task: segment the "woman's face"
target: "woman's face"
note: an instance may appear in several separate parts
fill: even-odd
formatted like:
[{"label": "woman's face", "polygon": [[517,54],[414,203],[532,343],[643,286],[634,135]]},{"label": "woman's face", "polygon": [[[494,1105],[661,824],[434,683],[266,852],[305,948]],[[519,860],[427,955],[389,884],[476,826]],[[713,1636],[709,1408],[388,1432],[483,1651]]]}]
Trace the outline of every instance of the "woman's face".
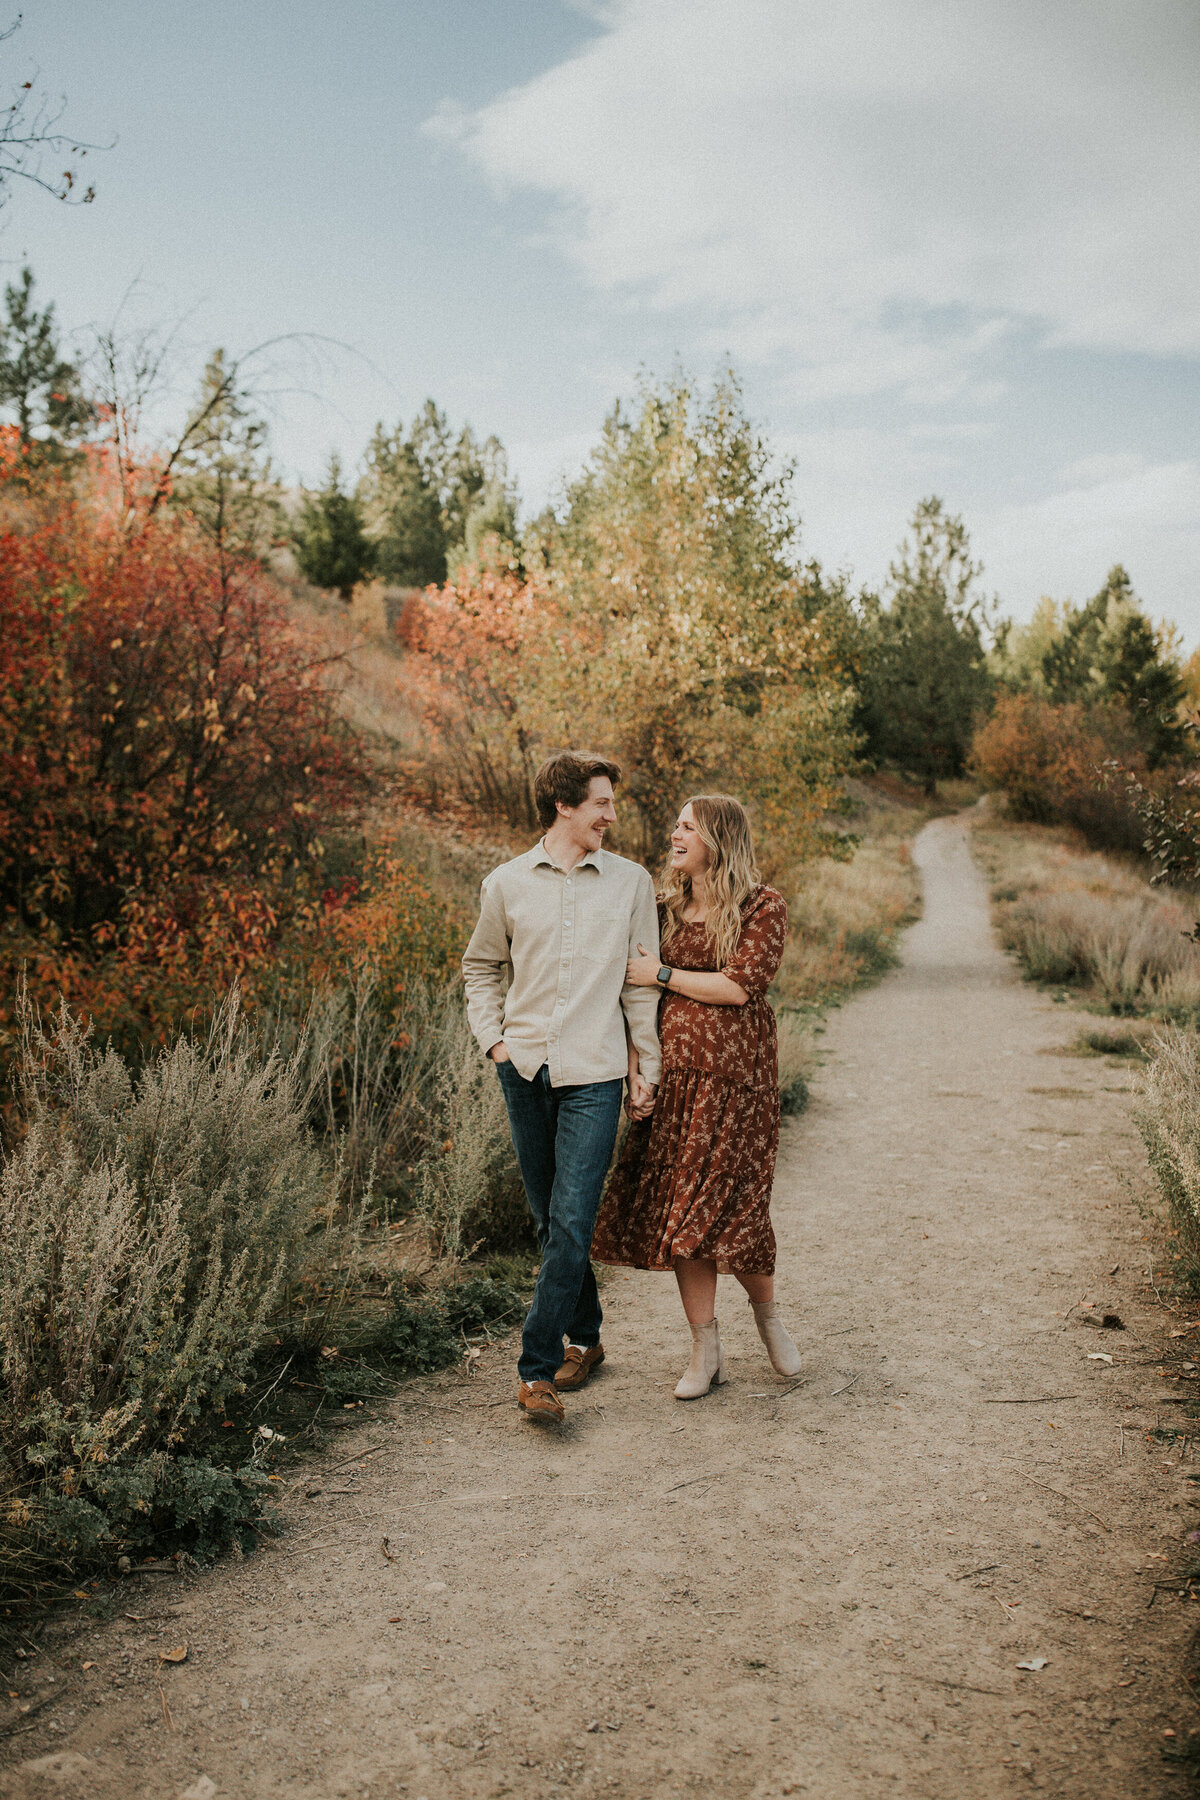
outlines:
[{"label": "woman's face", "polygon": [[710,854],[696,828],[690,803],[683,807],[671,838],[671,862],[674,869],[682,875],[693,878],[704,873],[710,865]]}]

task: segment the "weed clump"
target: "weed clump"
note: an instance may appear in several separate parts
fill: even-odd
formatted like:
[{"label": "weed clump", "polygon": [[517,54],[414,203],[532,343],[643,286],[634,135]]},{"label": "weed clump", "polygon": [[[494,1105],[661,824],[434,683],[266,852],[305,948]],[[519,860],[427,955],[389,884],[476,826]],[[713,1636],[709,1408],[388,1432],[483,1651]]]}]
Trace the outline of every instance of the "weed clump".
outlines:
[{"label": "weed clump", "polygon": [[1147,1053],[1145,1037],[1131,1027],[1085,1029],[1079,1034],[1074,1048],[1076,1053],[1082,1056],[1097,1055],[1144,1059]]},{"label": "weed clump", "polygon": [[781,1112],[783,1116],[798,1116],[806,1109],[809,1098],[809,1078],[812,1072],[814,1061],[811,1033],[800,1016],[794,1012],[782,1011],[778,1017],[778,1069]]},{"label": "weed clump", "polygon": [[392,1358],[407,1372],[422,1373],[444,1368],[462,1357],[465,1340],[498,1324],[510,1326],[526,1308],[527,1294],[507,1282],[484,1275],[474,1275],[439,1295],[421,1296],[402,1291],[395,1296],[390,1314],[381,1331],[381,1341]]}]

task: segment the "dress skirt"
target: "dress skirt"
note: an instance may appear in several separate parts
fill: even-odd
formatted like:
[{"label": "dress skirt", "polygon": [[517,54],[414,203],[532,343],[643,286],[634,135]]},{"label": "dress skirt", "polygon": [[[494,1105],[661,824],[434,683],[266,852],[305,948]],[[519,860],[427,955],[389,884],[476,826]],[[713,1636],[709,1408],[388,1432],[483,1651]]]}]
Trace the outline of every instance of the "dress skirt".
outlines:
[{"label": "dress skirt", "polygon": [[778,1090],[752,1090],[697,1071],[665,1071],[652,1118],[630,1125],[598,1218],[592,1254],[598,1261],[652,1270],[671,1270],[675,1259],[715,1259],[723,1272],[768,1274],[774,1271],[776,1245],[769,1210],[779,1134]]},{"label": "dress skirt", "polygon": [[[676,1260],[715,1259],[722,1270],[738,1274],[771,1274],[776,1248],[769,1210],[780,1128],[776,1026],[767,994],[787,941],[787,908],[773,888],[759,887],[742,906],[742,937],[722,972],[744,989],[748,999],[742,1008],[697,1002],[673,991],[665,994],[660,1020],[663,1072],[652,1116],[628,1129],[598,1216],[592,1252],[597,1261],[667,1271]],[[669,938],[663,954],[674,968],[713,972],[717,964],[705,925],[688,924]]]}]

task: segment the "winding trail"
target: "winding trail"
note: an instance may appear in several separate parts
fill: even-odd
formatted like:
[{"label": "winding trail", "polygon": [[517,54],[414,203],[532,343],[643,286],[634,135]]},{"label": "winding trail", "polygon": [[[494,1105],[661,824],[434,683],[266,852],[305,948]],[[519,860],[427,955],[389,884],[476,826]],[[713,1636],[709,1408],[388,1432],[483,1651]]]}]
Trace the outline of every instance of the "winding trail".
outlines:
[{"label": "winding trail", "polygon": [[[1160,1759],[1161,1732],[1193,1717],[1179,1671],[1193,1615],[1172,1593],[1147,1606],[1192,1519],[1176,1456],[1151,1439],[1165,1321],[1146,1282],[1148,1246],[1129,1184],[1143,1181],[1126,1077],[1101,1062],[1057,1057],[1080,1023],[1023,984],[994,945],[963,822],[940,819],[922,831],[915,850],[927,897],[898,972],[833,1016],[809,1114],[786,1128],[776,1190],[780,1296],[806,1350],[805,1378],[787,1391],[766,1369],[739,1289],[722,1280],[720,1302],[733,1373],[727,1388],[686,1408],[671,1399],[687,1336],[667,1278],[614,1274],[606,1287],[608,1362],[557,1433],[539,1433],[514,1412],[510,1346],[496,1346],[473,1379],[457,1371],[409,1386],[374,1428],[347,1438],[348,1467],[315,1465],[285,1505],[289,1534],[242,1565],[230,1560],[189,1590],[131,1582],[130,1613],[76,1646],[97,1668],[67,1677],[53,1720],[12,1743],[0,1793],[16,1796],[400,1796],[433,1799],[811,1795],[816,1800],[979,1800],[1031,1790],[1081,1800],[1151,1800],[1185,1785]],[[1130,1329],[1101,1333],[1073,1322],[1079,1300],[1117,1306]],[[160,1675],[175,1729],[167,1731],[155,1681],[158,1648],[187,1639],[190,1661]],[[122,1648],[132,1653],[125,1686],[111,1686]]]}]

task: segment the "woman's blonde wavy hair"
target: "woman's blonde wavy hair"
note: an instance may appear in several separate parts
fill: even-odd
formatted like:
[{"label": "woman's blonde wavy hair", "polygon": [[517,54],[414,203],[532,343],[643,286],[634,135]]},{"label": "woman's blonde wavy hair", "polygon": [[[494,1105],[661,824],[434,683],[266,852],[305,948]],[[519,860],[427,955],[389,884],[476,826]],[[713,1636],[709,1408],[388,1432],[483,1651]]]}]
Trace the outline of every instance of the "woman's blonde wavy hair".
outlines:
[{"label": "woman's blonde wavy hair", "polygon": [[[722,969],[736,949],[741,933],[740,907],[762,881],[756,861],[748,816],[740,802],[730,795],[695,795],[689,800],[697,833],[709,852],[710,861],[706,876],[706,927],[715,951],[717,967]],[[660,894],[667,916],[661,942],[664,951],[686,922],[684,915],[692,897],[691,878],[678,873],[668,860],[661,878]]]}]

